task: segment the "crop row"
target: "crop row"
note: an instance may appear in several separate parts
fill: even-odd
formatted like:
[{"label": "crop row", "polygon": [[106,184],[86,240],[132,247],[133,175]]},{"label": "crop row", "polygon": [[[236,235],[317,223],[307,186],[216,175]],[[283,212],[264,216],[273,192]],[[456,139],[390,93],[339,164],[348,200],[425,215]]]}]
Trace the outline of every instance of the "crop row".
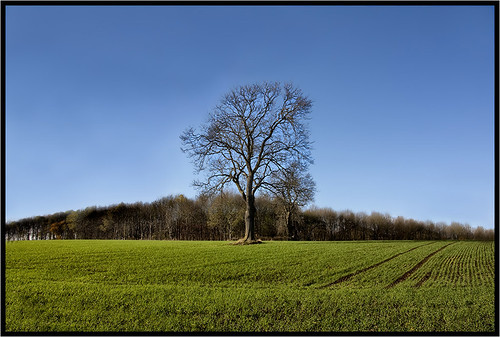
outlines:
[{"label": "crop row", "polygon": [[391,287],[398,285],[418,287],[425,286],[491,286],[494,281],[494,247],[493,242],[472,242],[435,242],[420,245],[398,253],[390,257],[363,268],[356,270],[322,286],[324,288],[345,286],[361,288],[378,286]]},{"label": "crop row", "polygon": [[408,281],[417,286],[464,286],[471,287],[492,285],[494,281],[494,242],[460,242],[455,245],[449,247],[429,261],[430,262],[417,273]]}]

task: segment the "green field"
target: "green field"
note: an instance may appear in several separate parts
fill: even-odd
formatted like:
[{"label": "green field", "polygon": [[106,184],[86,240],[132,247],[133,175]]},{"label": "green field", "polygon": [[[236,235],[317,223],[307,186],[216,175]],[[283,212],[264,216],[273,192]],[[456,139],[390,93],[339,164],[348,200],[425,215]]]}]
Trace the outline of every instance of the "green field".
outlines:
[{"label": "green field", "polygon": [[5,298],[6,331],[222,331],[238,332],[281,331],[329,332],[348,331],[405,331],[495,332],[494,242],[410,241],[305,242],[267,242],[261,245],[233,246],[226,242],[186,241],[21,241],[6,243]]}]

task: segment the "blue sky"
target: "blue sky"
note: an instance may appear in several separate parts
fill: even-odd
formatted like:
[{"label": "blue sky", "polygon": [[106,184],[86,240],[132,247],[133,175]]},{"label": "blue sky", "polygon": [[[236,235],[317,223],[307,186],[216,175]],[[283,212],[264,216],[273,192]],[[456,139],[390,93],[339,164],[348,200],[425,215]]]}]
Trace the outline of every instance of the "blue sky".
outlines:
[{"label": "blue sky", "polygon": [[179,134],[189,126],[199,126],[225,93],[235,86],[265,81],[292,82],[314,101],[310,126],[315,164],[310,168],[318,188],[314,204],[319,207],[368,212],[375,211],[422,220],[468,223],[472,226],[494,228],[494,8],[485,6],[326,6],[319,7],[281,6],[156,6],[152,7],[116,6],[6,6],[6,219],[10,220],[91,206],[140,201],[149,202],[166,195],[182,193],[195,198],[193,166],[180,150]]}]

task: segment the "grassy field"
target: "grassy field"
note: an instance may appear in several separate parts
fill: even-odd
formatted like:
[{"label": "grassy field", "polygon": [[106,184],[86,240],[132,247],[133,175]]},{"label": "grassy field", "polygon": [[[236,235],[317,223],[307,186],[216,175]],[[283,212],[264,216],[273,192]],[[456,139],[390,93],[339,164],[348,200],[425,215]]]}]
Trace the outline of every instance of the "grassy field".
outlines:
[{"label": "grassy field", "polygon": [[327,332],[350,331],[397,331],[495,332],[494,242],[408,241],[308,242],[267,242],[261,245],[233,246],[226,242],[146,241],[24,241],[6,243],[6,282],[5,287],[6,331],[135,331],[224,331],[235,332],[284,331]]}]

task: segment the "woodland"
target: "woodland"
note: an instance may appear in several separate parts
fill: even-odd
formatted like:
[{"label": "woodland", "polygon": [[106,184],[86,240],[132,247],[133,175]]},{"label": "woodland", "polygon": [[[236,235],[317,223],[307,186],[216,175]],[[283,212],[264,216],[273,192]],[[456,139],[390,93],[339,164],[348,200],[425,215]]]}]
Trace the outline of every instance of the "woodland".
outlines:
[{"label": "woodland", "polygon": [[[210,197],[201,195],[193,199],[181,195],[167,196],[152,202],[123,203],[107,206],[94,206],[83,209],[26,218],[5,223],[5,240],[93,239],[141,240],[236,240],[244,235],[245,227],[244,215],[246,208],[244,200],[238,194],[228,192]],[[286,209],[278,199],[265,195],[256,198],[255,202],[257,211],[255,224],[256,236],[263,240],[316,240],[320,241],[335,240],[494,240],[494,230],[455,222],[449,223],[417,220],[375,212],[369,214],[347,210],[337,211],[330,208],[310,207],[304,210],[298,208],[289,216],[296,232],[294,237],[289,236]]]}]

